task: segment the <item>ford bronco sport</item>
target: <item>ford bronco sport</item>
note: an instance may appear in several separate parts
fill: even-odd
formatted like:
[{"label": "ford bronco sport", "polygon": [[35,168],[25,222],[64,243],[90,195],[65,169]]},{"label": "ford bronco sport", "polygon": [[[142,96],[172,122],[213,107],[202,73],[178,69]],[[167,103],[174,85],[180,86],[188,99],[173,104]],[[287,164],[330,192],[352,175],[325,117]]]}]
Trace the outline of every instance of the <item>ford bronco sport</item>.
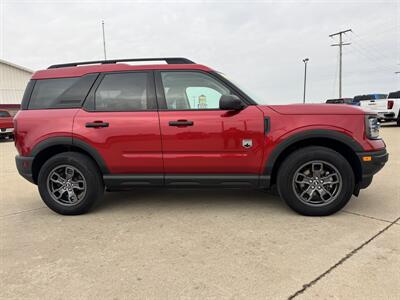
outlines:
[{"label": "ford bronco sport", "polygon": [[[329,215],[341,209],[355,195],[370,184],[374,174],[383,167],[388,158],[384,142],[379,136],[379,125],[376,115],[354,106],[317,104],[273,105],[259,105],[250,96],[220,73],[184,58],[148,58],[84,62],[56,65],[34,73],[23,96],[22,108],[15,117],[15,142],[18,153],[16,163],[19,173],[25,178],[38,186],[41,197],[49,208],[61,214],[80,214],[88,211],[105,190],[109,191],[141,187],[205,187],[230,188],[247,187],[265,189],[275,186],[280,195],[293,210],[304,215]],[[167,64],[138,65],[126,64],[130,62],[162,60]]]}]

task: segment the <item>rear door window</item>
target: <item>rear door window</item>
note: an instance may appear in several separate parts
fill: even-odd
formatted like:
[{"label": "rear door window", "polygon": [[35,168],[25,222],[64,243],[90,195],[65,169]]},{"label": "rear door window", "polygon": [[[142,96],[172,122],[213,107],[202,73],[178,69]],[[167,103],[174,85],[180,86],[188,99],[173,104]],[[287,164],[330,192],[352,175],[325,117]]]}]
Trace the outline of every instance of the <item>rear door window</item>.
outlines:
[{"label": "rear door window", "polygon": [[138,111],[152,109],[156,108],[153,103],[148,101],[149,81],[149,73],[143,72],[130,72],[126,73],[105,74],[95,93],[95,111]]}]

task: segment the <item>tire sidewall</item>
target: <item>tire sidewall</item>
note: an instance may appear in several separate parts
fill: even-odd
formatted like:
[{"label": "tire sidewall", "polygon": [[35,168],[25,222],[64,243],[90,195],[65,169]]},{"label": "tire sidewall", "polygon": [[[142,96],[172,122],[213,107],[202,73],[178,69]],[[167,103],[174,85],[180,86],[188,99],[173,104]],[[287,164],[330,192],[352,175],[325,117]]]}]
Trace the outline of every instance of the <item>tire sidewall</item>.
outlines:
[{"label": "tire sidewall", "polygon": [[[82,214],[88,211],[101,195],[104,189],[102,181],[96,166],[94,164],[89,157],[79,153],[68,152],[70,153],[63,153],[56,155],[48,160],[42,167],[40,170],[38,178],[38,187],[40,195],[47,206],[54,211],[61,214],[69,215]],[[47,179],[50,172],[59,165],[66,165],[64,164],[70,165],[78,169],[82,174],[85,177],[87,189],[85,196],[80,202],[75,205],[69,206],[65,206],[55,201],[51,196],[47,188]]]},{"label": "tire sidewall", "polygon": [[[283,163],[278,174],[278,189],[279,193],[289,206],[297,212],[304,215],[315,216],[320,216],[329,215],[336,212],[345,206],[350,199],[353,193],[355,183],[353,170],[347,160],[339,153],[330,149],[322,147],[308,147],[299,150],[291,154]],[[299,200],[293,190],[292,183],[296,172],[303,164],[316,160],[324,161],[334,166],[338,171],[342,179],[342,185],[340,193],[334,201],[322,207],[310,206]]]}]

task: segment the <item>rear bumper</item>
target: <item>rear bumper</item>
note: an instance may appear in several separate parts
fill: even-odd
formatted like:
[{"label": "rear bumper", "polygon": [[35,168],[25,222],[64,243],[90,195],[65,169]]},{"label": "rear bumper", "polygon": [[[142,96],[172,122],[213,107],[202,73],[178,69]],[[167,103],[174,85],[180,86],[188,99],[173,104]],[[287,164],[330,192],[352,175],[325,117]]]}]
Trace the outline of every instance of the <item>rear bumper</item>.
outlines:
[{"label": "rear bumper", "polygon": [[382,169],[388,160],[389,155],[385,149],[382,150],[369,152],[361,152],[357,153],[361,163],[362,172],[362,176],[360,186],[361,189],[368,187],[371,182],[374,175]]},{"label": "rear bumper", "polygon": [[33,157],[27,157],[18,155],[15,157],[17,169],[20,175],[30,182],[33,183],[35,183],[33,179],[32,170]]},{"label": "rear bumper", "polygon": [[395,113],[393,112],[379,112],[378,115],[378,119],[380,120],[389,121],[387,120],[392,120],[396,119]]},{"label": "rear bumper", "polygon": [[14,128],[1,128],[0,131],[0,135],[3,136],[8,136],[13,135],[14,131]]}]

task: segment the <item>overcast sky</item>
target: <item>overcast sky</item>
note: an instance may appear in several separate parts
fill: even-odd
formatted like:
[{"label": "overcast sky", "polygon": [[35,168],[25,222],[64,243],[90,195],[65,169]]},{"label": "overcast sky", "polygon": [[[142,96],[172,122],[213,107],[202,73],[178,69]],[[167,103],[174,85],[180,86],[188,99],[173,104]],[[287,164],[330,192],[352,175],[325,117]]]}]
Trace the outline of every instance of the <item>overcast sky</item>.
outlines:
[{"label": "overcast sky", "polygon": [[289,103],[302,101],[304,68],[302,58],[309,57],[307,88],[307,101],[318,102],[338,96],[338,47],[329,46],[338,41],[338,37],[332,39],[327,36],[338,31],[351,28],[353,32],[345,35],[344,40],[353,44],[344,47],[343,62],[343,96],[351,97],[361,93],[385,93],[400,89],[400,74],[393,73],[400,70],[400,0],[385,1],[156,1],[18,1],[0,0],[0,58],[35,70],[45,68],[52,64],[76,61],[103,59],[101,20],[106,22],[107,58],[123,58],[181,56],[209,66],[228,75],[260,97],[264,103]]}]

